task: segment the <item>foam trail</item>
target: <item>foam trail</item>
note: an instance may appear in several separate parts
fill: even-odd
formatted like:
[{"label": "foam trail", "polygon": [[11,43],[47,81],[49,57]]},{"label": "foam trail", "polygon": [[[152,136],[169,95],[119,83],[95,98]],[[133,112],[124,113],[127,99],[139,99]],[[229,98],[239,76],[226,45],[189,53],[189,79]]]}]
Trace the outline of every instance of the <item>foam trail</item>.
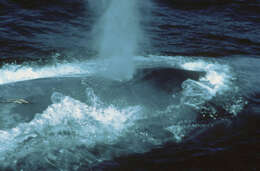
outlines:
[{"label": "foam trail", "polygon": [[[142,36],[140,27],[139,22],[138,10],[137,6],[138,4],[136,0],[112,0],[108,1],[97,1],[101,3],[100,8],[106,7],[104,13],[94,29],[99,31],[100,36],[97,40],[99,56],[104,59],[110,59],[107,67],[108,71],[105,75],[110,78],[123,79],[130,79],[134,72],[133,56],[136,54],[138,48],[138,44],[140,41]],[[97,2],[90,1],[90,4],[96,4]]]}]

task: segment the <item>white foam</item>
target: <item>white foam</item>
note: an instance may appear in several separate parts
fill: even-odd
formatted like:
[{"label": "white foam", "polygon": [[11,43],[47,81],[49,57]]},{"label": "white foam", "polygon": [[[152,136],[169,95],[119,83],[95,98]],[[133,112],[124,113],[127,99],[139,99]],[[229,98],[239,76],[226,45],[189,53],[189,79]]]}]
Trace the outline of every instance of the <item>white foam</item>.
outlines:
[{"label": "white foam", "polygon": [[[211,100],[215,97],[223,97],[220,105],[231,114],[236,115],[242,110],[244,106],[243,103],[247,102],[242,98],[244,100],[235,100],[239,98],[237,94],[239,90],[239,86],[233,81],[236,80],[236,73],[234,73],[228,61],[223,61],[220,59],[215,59],[203,57],[196,57],[174,56],[157,56],[151,55],[146,58],[142,57],[135,57],[136,65],[140,68],[148,68],[166,67],[186,70],[187,71],[194,71],[203,72],[206,74],[201,76],[198,80],[186,79],[182,84],[181,100],[181,104],[187,105],[192,107],[196,109],[200,109],[205,103]],[[237,96],[233,98],[228,96],[233,96]],[[172,95],[175,97],[175,94]]]},{"label": "white foam", "polygon": [[88,74],[92,72],[91,63],[77,62],[73,62],[75,63],[62,63],[54,65],[48,66],[33,66],[13,65],[11,64],[3,66],[0,70],[0,84],[3,84],[15,82],[29,80],[42,78],[55,77],[70,75],[77,74]]},{"label": "white foam", "polygon": [[214,94],[221,90],[220,89],[224,90],[225,89],[229,86],[230,82],[232,76],[230,71],[230,67],[227,65],[220,64],[215,62],[215,63],[208,61],[210,62],[199,60],[197,61],[187,62],[182,65],[183,68],[187,70],[199,71],[203,71],[207,73],[206,74],[205,77],[201,77],[200,81],[203,82],[207,82],[209,87],[210,86],[212,87],[212,91],[210,91]]},{"label": "white foam", "polygon": [[[46,149],[50,148],[48,144],[55,139],[58,141],[67,136],[62,133],[67,132],[68,136],[77,139],[77,145],[81,144],[90,148],[97,143],[108,144],[113,144],[117,142],[118,138],[124,136],[124,130],[127,130],[140,115],[141,111],[141,106],[132,106],[120,109],[112,105],[106,107],[102,107],[99,105],[90,106],[84,103],[74,99],[68,96],[64,96],[59,93],[54,93],[52,99],[60,99],[51,105],[41,114],[37,114],[33,120],[28,123],[23,123],[14,128],[5,131],[1,130],[0,133],[0,141],[1,145],[0,150],[0,161],[3,161],[8,158],[10,159],[9,152],[20,151],[23,157],[28,153],[30,153],[30,150],[26,149],[26,144],[33,144],[29,149],[40,150],[36,147],[47,144]],[[13,154],[15,155],[11,156],[18,160],[21,156]],[[40,144],[35,143],[41,138]],[[54,147],[58,149],[62,147]],[[23,146],[19,145],[23,144]]]},{"label": "white foam", "polygon": [[205,72],[205,76],[203,76],[198,80],[191,80],[194,82],[195,81],[197,85],[204,89],[206,89],[209,93],[209,95],[214,96],[218,93],[223,93],[229,89],[232,84],[232,78],[233,76],[231,71],[230,73],[230,66],[223,64],[220,63],[216,60],[204,57],[196,57],[174,56],[157,56],[151,55],[146,58],[145,57],[137,56],[135,58],[136,65],[142,68],[143,67],[149,67],[153,68],[160,67],[167,67],[187,70],[192,71]]},{"label": "white foam", "polygon": [[[44,66],[29,66],[9,64],[3,66],[0,70],[0,84],[4,84],[13,82],[29,80],[42,78],[55,77],[59,77],[80,74],[91,74],[101,72],[103,73],[108,71],[113,60],[106,59],[108,60],[99,60],[95,61],[63,63],[58,63],[54,65]],[[135,68],[160,67],[167,67],[178,68],[187,70],[200,71],[204,71],[207,73],[206,77],[201,79],[209,81],[213,85],[217,87],[217,88],[223,86],[228,78],[227,74],[229,71],[229,67],[226,65],[221,65],[217,63],[214,63],[206,59],[204,60],[189,57],[179,56],[172,57],[170,56],[155,56],[151,55],[147,57],[141,56],[134,56],[134,62]]]}]

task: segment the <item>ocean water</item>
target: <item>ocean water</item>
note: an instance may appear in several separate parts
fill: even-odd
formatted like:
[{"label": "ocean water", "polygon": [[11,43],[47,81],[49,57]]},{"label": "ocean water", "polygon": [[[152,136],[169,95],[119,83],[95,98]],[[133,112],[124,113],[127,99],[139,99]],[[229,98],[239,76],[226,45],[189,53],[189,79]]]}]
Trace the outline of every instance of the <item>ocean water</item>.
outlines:
[{"label": "ocean water", "polygon": [[0,170],[131,170],[135,171],[168,170],[260,170],[260,151],[260,35],[260,0],[142,0],[19,0],[0,0]]}]

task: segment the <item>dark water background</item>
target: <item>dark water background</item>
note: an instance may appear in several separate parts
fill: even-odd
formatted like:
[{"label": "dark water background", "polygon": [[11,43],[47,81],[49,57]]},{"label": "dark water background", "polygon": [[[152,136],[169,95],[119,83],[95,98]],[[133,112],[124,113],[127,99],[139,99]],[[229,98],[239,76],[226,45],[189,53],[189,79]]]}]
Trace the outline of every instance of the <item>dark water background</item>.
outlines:
[{"label": "dark water background", "polygon": [[[235,63],[234,59],[238,56],[246,62],[251,60],[260,58],[260,1],[255,0],[153,0],[154,5],[149,6],[149,17],[144,16],[143,27],[150,41],[141,45],[140,54],[178,55],[187,56],[204,56],[214,58],[224,58]],[[54,60],[85,60],[89,58],[95,58],[96,51],[91,44],[93,37],[92,27],[97,17],[88,7],[86,1],[80,0],[0,0],[0,63],[20,63],[33,61],[43,65]],[[255,75],[254,79],[247,78],[249,82],[254,81],[253,86],[243,92],[250,104],[227,126],[221,124],[202,133],[193,139],[188,139],[178,144],[170,143],[146,153],[120,157],[113,160],[104,162],[95,166],[92,170],[212,170],[260,170],[260,107],[259,68],[254,68]],[[61,55],[55,56],[56,52]],[[88,168],[83,166],[82,170]]]}]

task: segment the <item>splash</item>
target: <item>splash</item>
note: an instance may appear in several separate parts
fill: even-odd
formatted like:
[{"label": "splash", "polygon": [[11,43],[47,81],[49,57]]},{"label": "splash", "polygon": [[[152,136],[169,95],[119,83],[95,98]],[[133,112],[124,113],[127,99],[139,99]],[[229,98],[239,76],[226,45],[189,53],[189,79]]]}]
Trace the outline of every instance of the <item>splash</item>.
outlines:
[{"label": "splash", "polygon": [[[67,94],[60,89],[56,90],[65,94],[57,93],[53,93],[47,107],[42,110],[31,121],[26,122],[18,118],[18,122],[15,114],[12,109],[20,104],[3,104],[0,120],[7,126],[1,126],[5,129],[0,130],[0,167],[7,168],[10,166],[18,170],[24,169],[25,170],[31,169],[36,170],[43,167],[46,171],[50,167],[62,170],[76,170],[83,163],[90,165],[93,163],[111,159],[123,155],[146,152],[157,146],[170,141],[181,142],[195,129],[203,130],[214,126],[215,122],[196,122],[197,115],[215,114],[213,108],[215,104],[232,114],[235,115],[243,109],[243,100],[232,95],[239,94],[234,90],[235,86],[231,69],[228,65],[224,65],[206,58],[201,59],[199,58],[159,56],[150,56],[149,58],[145,57],[134,57],[134,61],[138,69],[170,67],[182,69],[188,71],[196,71],[206,73],[196,80],[188,79],[181,83],[182,89],[176,95],[177,99],[179,94],[180,100],[169,99],[169,105],[165,111],[160,108],[155,108],[151,109],[140,103],[136,104],[120,103],[111,103],[111,100],[107,103],[103,96],[97,96],[96,94],[100,95],[99,89],[91,85],[85,84],[86,99],[84,101],[85,96],[79,100],[77,95]],[[103,66],[99,61],[93,62],[93,61],[66,64],[61,64],[51,67],[44,66],[40,67],[10,65],[0,69],[0,72],[12,71],[14,81],[29,79],[34,79],[52,76],[57,77],[66,71],[67,75],[88,72],[92,73]],[[21,73],[26,74],[30,67],[35,75],[32,77],[16,77]],[[213,106],[205,106],[209,100],[214,104]],[[195,108],[198,113],[193,111],[189,108]],[[53,85],[57,84],[53,78]],[[228,120],[221,120],[221,122],[228,122]],[[83,75],[85,81],[89,80]],[[13,86],[21,84],[16,82]],[[14,93],[11,88],[9,93]],[[115,89],[121,89],[118,85]],[[77,89],[77,91],[82,91],[82,89]],[[50,94],[45,97],[50,98]],[[16,69],[11,70],[12,66]],[[75,67],[69,67],[75,64]],[[97,79],[105,79],[98,77]],[[4,82],[8,82],[7,78]]]},{"label": "splash", "polygon": [[[89,164],[90,163],[104,159],[109,159],[111,156],[105,153],[102,156],[94,155],[89,150],[99,144],[110,145],[116,144],[126,133],[129,127],[131,127],[140,114],[142,110],[140,106],[132,106],[120,109],[112,105],[107,107],[103,106],[102,102],[98,100],[92,89],[87,90],[91,102],[91,106],[57,92],[53,93],[51,99],[53,103],[41,114],[37,114],[33,120],[28,123],[21,123],[18,126],[8,130],[0,130],[0,140],[1,144],[0,151],[0,167],[10,166],[19,167],[19,162],[26,161],[27,164],[24,165],[20,163],[23,167],[36,168],[40,166],[48,166],[53,165],[58,168],[70,170],[68,167],[72,166],[75,158],[77,163],[80,163],[79,159],[85,158]],[[79,147],[89,149],[83,153],[85,154],[73,153],[69,154],[70,150],[77,151]],[[30,161],[27,157],[32,155],[35,161]],[[72,161],[62,162],[64,157]],[[58,149],[58,153],[54,152]],[[31,162],[33,165],[29,166]]]}]

